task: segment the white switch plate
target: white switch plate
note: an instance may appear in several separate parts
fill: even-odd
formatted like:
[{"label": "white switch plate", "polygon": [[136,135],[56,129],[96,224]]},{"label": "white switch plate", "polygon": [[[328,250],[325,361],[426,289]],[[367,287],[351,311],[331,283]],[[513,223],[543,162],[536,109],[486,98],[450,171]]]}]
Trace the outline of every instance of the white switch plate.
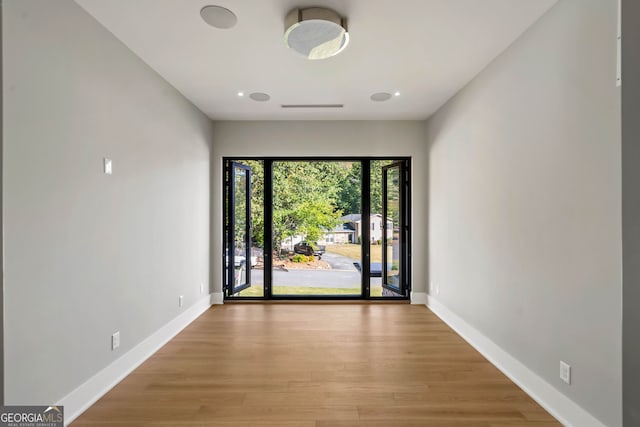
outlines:
[{"label": "white switch plate", "polygon": [[618,12],[617,35],[617,60],[616,83],[617,88],[622,86],[622,26],[621,15],[622,11],[621,0],[618,0]]},{"label": "white switch plate", "polygon": [[185,296],[181,295],[179,297],[179,307],[182,307],[183,305],[183,301],[184,297]]},{"label": "white switch plate", "polygon": [[112,335],[111,345],[112,349],[113,350],[117,349],[120,345],[120,335],[119,330]]},{"label": "white switch plate", "polygon": [[560,377],[565,383],[570,384],[571,384],[571,366],[565,362],[561,361],[560,362]]},{"label": "white switch plate", "polygon": [[111,175],[112,173],[112,160],[108,158],[104,158],[104,173],[108,175]]}]

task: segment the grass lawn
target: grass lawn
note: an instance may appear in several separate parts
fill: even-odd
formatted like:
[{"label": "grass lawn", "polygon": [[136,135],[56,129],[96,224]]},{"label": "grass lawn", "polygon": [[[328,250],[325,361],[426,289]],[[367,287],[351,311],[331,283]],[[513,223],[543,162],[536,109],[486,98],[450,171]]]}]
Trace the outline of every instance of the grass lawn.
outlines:
[{"label": "grass lawn", "polygon": [[[358,261],[361,257],[361,246],[354,244],[335,244],[333,245],[326,245],[326,251],[351,258]],[[382,262],[382,245],[370,245],[370,250],[371,262]]]},{"label": "grass lawn", "polygon": [[[273,295],[353,295],[360,296],[360,288],[334,288],[294,286],[273,286]],[[253,286],[240,292],[240,296],[248,296],[263,297],[263,286]],[[371,296],[382,296],[382,290],[381,286],[371,287]]]}]

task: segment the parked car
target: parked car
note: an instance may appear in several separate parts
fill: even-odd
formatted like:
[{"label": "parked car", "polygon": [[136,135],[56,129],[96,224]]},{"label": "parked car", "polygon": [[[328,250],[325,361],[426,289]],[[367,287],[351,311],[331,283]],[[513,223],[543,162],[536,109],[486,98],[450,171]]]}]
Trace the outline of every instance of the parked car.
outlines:
[{"label": "parked car", "polygon": [[300,254],[309,256],[314,255],[320,258],[325,252],[325,246],[307,242],[303,241],[294,245],[294,252]]},{"label": "parked car", "polygon": [[[246,262],[246,258],[241,255],[237,255],[234,257],[234,261],[236,268],[240,267],[241,264]],[[251,261],[251,266],[252,268],[257,266],[257,258],[256,256],[252,256],[250,257]]]},{"label": "parked car", "polygon": [[[235,268],[239,268],[241,265],[246,263],[246,259],[244,255],[235,254],[234,259]],[[251,267],[253,268],[257,266],[258,262],[258,258],[256,256],[252,256],[250,257],[251,263]],[[228,252],[227,250],[225,257],[226,263],[228,263]]]}]

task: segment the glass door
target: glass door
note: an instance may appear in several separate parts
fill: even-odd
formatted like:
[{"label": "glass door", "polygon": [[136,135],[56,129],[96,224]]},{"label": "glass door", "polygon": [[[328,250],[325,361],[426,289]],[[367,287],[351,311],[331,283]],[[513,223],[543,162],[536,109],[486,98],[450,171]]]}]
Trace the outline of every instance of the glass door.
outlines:
[{"label": "glass door", "polygon": [[251,286],[251,269],[252,265],[251,248],[251,167],[231,161],[228,173],[228,181],[229,191],[227,195],[227,205],[228,211],[226,227],[227,242],[226,250],[227,296],[232,296]]},{"label": "glass door", "polygon": [[361,189],[361,162],[346,160],[278,160],[272,162],[272,215],[271,230],[274,253],[272,260],[272,297],[299,297],[343,297],[362,298],[363,292],[361,238],[358,234],[363,226],[363,218],[360,211]]},{"label": "glass door", "polygon": [[234,158],[224,160],[224,239],[223,258],[225,299],[273,299],[320,298],[324,299],[407,298],[410,290],[410,158]]},{"label": "glass door", "polygon": [[403,162],[396,162],[383,167],[382,180],[383,212],[382,225],[383,229],[382,238],[382,288],[393,293],[406,296],[408,290],[406,269],[408,264],[406,245],[408,235],[406,227],[407,221],[405,214],[405,170]]}]

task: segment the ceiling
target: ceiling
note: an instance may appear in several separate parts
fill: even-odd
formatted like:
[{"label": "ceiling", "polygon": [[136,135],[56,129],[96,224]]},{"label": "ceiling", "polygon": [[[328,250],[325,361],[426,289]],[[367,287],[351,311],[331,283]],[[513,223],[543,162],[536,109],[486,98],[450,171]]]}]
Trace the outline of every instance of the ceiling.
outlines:
[{"label": "ceiling", "polygon": [[[311,120],[426,119],[466,84],[558,0],[75,0],[88,12],[210,118],[220,120]],[[349,19],[350,44],[341,54],[325,60],[309,61],[285,47],[283,36],[285,15],[294,7],[328,6]],[[238,24],[230,30],[219,30],[208,25],[200,18],[199,9],[210,4],[220,5],[233,11],[238,17]],[[281,104],[344,104],[344,108],[282,109]],[[269,102],[257,102],[237,95],[241,91],[245,93],[263,92],[272,96]],[[369,98],[375,92],[401,93],[386,102],[374,102]]]}]

